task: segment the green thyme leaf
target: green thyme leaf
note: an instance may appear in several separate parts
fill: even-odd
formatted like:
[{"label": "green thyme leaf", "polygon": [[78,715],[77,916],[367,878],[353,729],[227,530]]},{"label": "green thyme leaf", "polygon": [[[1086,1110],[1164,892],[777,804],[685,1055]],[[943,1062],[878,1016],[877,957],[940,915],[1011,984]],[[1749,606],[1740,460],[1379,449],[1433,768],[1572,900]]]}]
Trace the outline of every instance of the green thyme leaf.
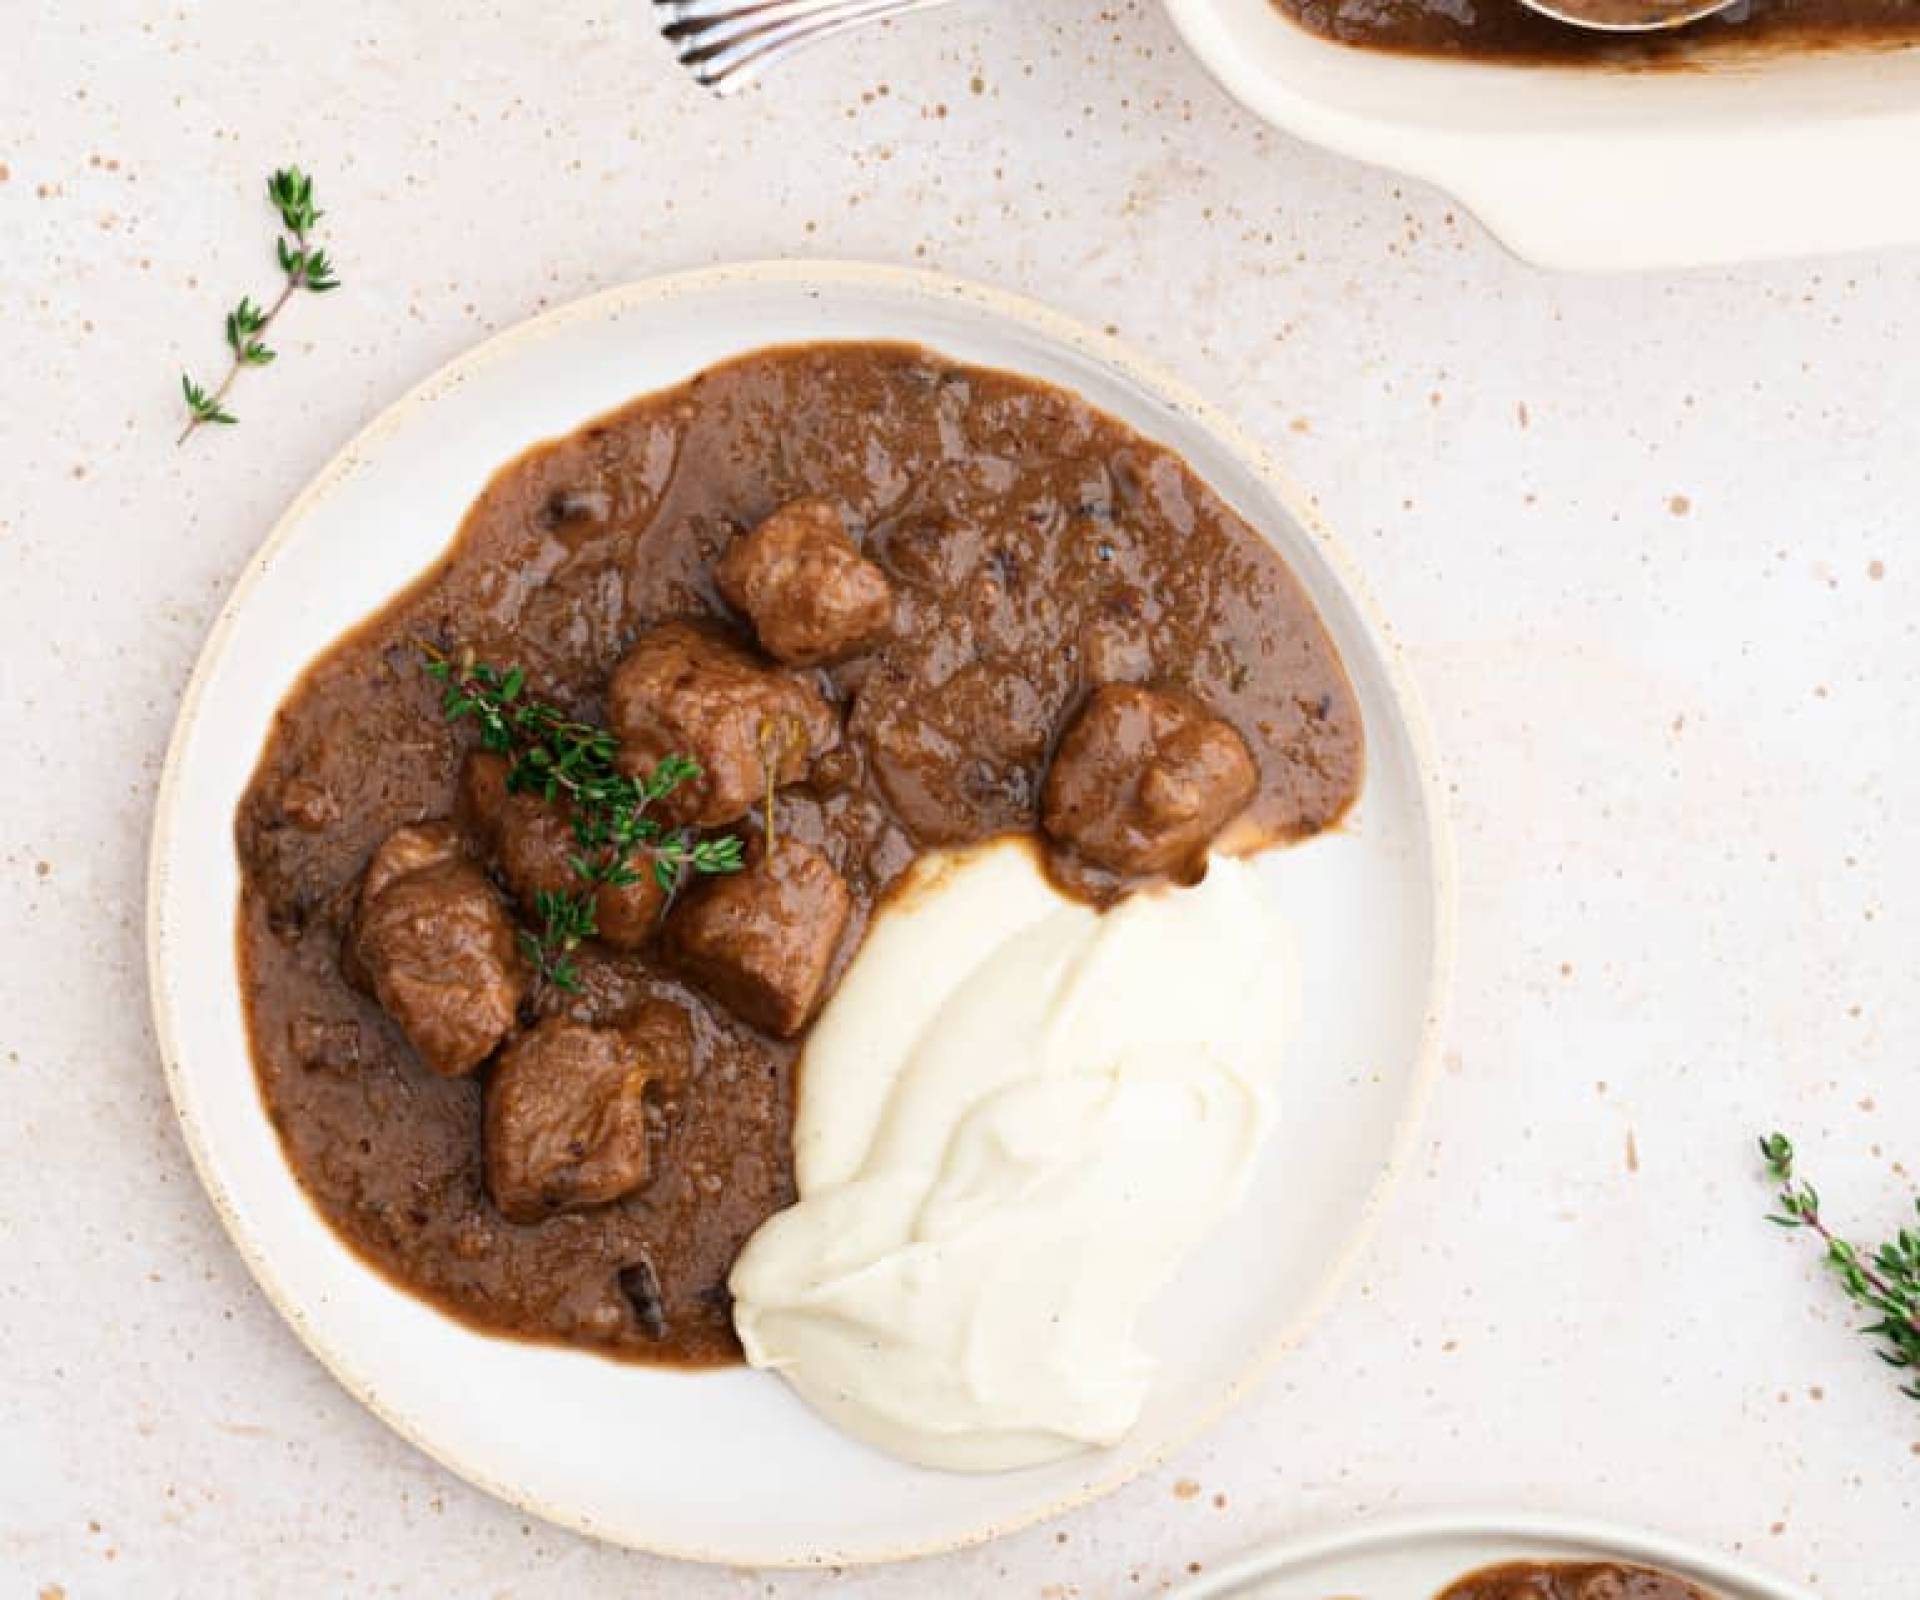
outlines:
[{"label": "green thyme leaf", "polygon": [[669,830],[648,810],[702,774],[698,763],[683,754],[669,754],[639,778],[620,770],[618,741],[609,729],[572,717],[559,707],[528,695],[525,670],[517,665],[502,669],[466,655],[457,658],[421,641],[427,675],[444,686],[441,710],[449,722],[473,721],[484,747],[509,758],[507,788],[567,807],[578,852],[569,857],[570,868],[584,888],[570,894],[543,893],[535,898],[538,932],[521,932],[521,946],[542,978],[562,988],[573,988],[578,972],[569,958],[581,943],[598,935],[596,894],[601,886],[620,888],[642,882],[648,870],[665,896],[675,895],[687,876],[737,872],[744,866],[744,842],[734,833],[701,837],[686,829]]},{"label": "green thyme leaf", "polygon": [[275,171],[267,181],[268,198],[293,238],[275,237],[275,255],[283,280],[279,295],[266,308],[244,296],[224,318],[224,336],[232,358],[222,383],[210,393],[184,379],[188,419],[176,442],[183,443],[203,424],[232,424],[238,420],[222,403],[238,374],[246,368],[270,365],[277,353],[261,338],[297,292],[325,293],[339,286],[338,276],[323,250],[310,247],[308,235],[323,214],[314,204],[311,178],[295,166]]},{"label": "green thyme leaf", "polygon": [[[1849,1300],[1875,1317],[1859,1331],[1876,1342],[1876,1353],[1890,1366],[1902,1369],[1920,1368],[1920,1230],[1904,1228],[1869,1253],[1831,1231],[1822,1218],[1820,1197],[1812,1184],[1796,1177],[1794,1147],[1784,1134],[1774,1132],[1759,1139],[1759,1150],[1770,1180],[1777,1185],[1776,1207],[1767,1219],[1782,1228],[1809,1230],[1822,1242],[1824,1260]],[[1920,1383],[1903,1387],[1903,1394],[1920,1401]]]}]

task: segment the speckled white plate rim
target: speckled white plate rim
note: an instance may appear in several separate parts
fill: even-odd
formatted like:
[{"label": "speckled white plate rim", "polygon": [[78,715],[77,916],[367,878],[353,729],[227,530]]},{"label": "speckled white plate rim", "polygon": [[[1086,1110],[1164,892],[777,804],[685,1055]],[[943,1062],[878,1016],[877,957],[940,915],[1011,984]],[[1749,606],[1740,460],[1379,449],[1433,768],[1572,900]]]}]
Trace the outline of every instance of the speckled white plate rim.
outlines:
[{"label": "speckled white plate rim", "polygon": [[166,1082],[191,1160],[222,1223],[262,1291],[317,1359],[350,1394],[424,1454],[487,1493],[530,1514],[600,1539],[675,1559],[738,1566],[739,1556],[723,1549],[630,1538],[500,1480],[426,1436],[378,1394],[310,1326],[217,1176],[183,1080],[165,954],[164,883],[181,761],[207,684],[250,595],[312,510],[419,409],[530,343],[568,325],[743,284],[779,284],[804,289],[866,287],[925,298],[931,304],[959,303],[1018,324],[1110,370],[1215,437],[1266,483],[1328,565],[1373,647],[1414,764],[1433,902],[1423,1024],[1390,1148],[1342,1251],[1298,1315],[1281,1327],[1215,1403],[1150,1453],[1133,1457],[1068,1494],[960,1535],[872,1549],[824,1549],[760,1566],[836,1567],[918,1559],[989,1541],[1095,1501],[1165,1462],[1241,1401],[1300,1339],[1346,1282],[1408,1157],[1436,1075],[1455,959],[1456,865],[1440,766],[1427,720],[1399,646],[1355,564],[1304,493],[1249,434],[1190,386],[1149,364],[1118,340],[1026,297],[932,271],[836,260],[779,259],[693,269],[603,290],[506,328],[444,366],[377,415],[294,498],[242,572],[211,628],[187,683],[157,788],[147,879],[147,956],[151,1009]]},{"label": "speckled white plate rim", "polygon": [[1416,1513],[1368,1520],[1356,1525],[1268,1544],[1174,1590],[1172,1600],[1229,1600],[1238,1588],[1261,1579],[1282,1577],[1389,1548],[1466,1539],[1516,1546],[1563,1547],[1570,1558],[1603,1557],[1655,1565],[1725,1591],[1725,1600],[1815,1600],[1811,1594],[1747,1563],[1664,1534],[1595,1519],[1529,1512],[1469,1511]]}]

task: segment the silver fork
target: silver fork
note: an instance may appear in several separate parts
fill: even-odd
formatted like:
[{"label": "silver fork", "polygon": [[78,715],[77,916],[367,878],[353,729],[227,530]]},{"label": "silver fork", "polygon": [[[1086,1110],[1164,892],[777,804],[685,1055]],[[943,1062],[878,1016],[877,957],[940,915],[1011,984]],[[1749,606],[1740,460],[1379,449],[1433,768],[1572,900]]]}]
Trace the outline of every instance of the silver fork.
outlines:
[{"label": "silver fork", "polygon": [[760,72],[805,47],[866,24],[951,4],[954,0],[652,0],[661,31],[674,47],[679,60],[701,83],[724,95],[752,81]]}]

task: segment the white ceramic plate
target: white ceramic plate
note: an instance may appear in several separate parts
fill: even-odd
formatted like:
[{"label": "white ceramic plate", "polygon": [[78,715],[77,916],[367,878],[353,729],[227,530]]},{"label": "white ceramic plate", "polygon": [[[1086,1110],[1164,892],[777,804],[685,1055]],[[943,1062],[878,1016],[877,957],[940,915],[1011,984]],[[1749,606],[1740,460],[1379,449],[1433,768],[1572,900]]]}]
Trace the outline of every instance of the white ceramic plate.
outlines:
[{"label": "white ceramic plate", "polygon": [[1479,1567],[1499,1562],[1522,1560],[1623,1561],[1661,1568],[1704,1586],[1721,1600],[1814,1600],[1810,1594],[1746,1566],[1663,1537],[1579,1520],[1524,1515],[1477,1517],[1455,1515],[1386,1521],[1332,1535],[1273,1547],[1237,1562],[1176,1591],[1177,1600],[1347,1600],[1432,1600],[1450,1583]]},{"label": "white ceramic plate", "polygon": [[[1396,658],[1306,503],[1223,418],[1107,341],[1028,303],[941,278],[868,267],[773,264],[696,273],[609,292],[520,326],[454,364],[376,420],[296,501],[245,574],[216,624],[188,690],[161,787],[150,866],[150,963],[157,1027],[175,1104],[206,1187],[265,1292],[341,1382],[409,1439],[472,1481],[533,1512],[612,1540],[684,1557],[747,1564],[842,1563],[903,1557],[987,1538],[1098,1496],[1155,1462],[1227,1406],[1300,1330],[1348,1261],[1407,1142],[1431,1063],[1450,941],[1451,881],[1434,770]],[[1276,543],[1314,598],[1358,688],[1370,747],[1365,792],[1346,827],[1306,848],[1265,857],[1293,918],[1305,931],[1307,1010],[1280,1128],[1247,1206],[1198,1257],[1146,1330],[1164,1365],[1137,1431],[1118,1449],[1019,1474],[968,1477],[910,1469],[839,1436],[766,1374],[657,1371],[476,1334],[388,1285],[338,1242],[295,1184],[256,1094],[235,979],[233,814],[278,703],[313,656],[406,585],[441,552],[491,472],[533,443],[758,346],[833,338],[918,340],[960,358],[1064,384],[1175,449]]]},{"label": "white ceramic plate", "polygon": [[1253,112],[1289,131],[1340,152],[1427,179],[1454,194],[1515,252],[1541,265],[1582,270],[1669,267],[1920,243],[1920,186],[1912,179],[1920,143],[1920,49],[1702,58],[1684,70],[1644,71],[1526,66],[1397,55],[1334,45],[1294,25],[1268,0],[1165,0],[1174,23],[1211,73]]}]

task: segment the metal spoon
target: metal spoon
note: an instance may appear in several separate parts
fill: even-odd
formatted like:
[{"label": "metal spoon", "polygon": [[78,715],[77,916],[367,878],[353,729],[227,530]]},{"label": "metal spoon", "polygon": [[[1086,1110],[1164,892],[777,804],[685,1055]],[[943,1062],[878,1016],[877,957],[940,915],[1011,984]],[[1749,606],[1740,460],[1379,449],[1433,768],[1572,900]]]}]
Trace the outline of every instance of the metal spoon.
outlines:
[{"label": "metal spoon", "polygon": [[1522,0],[1530,9],[1555,21],[1588,30],[1624,34],[1650,33],[1683,27],[1741,4],[1744,0]]}]

